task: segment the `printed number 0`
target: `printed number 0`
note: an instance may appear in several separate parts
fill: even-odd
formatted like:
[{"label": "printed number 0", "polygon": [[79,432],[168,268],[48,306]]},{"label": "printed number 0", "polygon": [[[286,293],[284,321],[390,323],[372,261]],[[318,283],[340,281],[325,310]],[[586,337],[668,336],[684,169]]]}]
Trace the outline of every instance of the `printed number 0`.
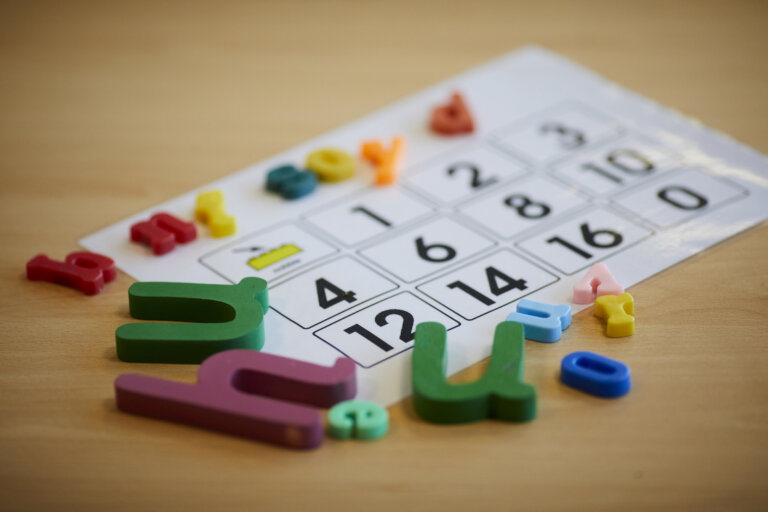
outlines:
[{"label": "printed number 0", "polygon": [[[707,198],[683,186],[673,185],[662,189],[657,193],[657,197],[676,208],[684,210],[696,210],[705,207],[708,203]],[[678,192],[692,198],[695,202],[695,204],[687,204],[675,199],[670,195],[674,192]]]}]

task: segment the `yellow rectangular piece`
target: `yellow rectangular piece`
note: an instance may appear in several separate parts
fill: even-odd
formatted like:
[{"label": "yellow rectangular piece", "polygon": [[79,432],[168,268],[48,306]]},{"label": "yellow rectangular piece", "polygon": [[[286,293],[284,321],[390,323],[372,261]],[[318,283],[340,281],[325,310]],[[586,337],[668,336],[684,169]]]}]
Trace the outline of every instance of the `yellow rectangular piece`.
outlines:
[{"label": "yellow rectangular piece", "polygon": [[302,251],[299,247],[293,244],[286,244],[261,255],[250,259],[247,264],[257,270],[261,270],[271,265]]}]

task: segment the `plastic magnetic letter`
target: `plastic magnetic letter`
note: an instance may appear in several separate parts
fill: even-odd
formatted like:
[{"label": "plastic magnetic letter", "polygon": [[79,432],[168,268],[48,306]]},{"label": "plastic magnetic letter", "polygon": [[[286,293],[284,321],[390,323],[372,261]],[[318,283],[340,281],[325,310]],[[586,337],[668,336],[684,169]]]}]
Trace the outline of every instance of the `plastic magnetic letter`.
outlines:
[{"label": "plastic magnetic letter", "polygon": [[558,341],[562,335],[562,331],[568,328],[571,323],[571,309],[569,305],[554,305],[523,299],[518,302],[517,311],[509,314],[506,320],[521,323],[524,327],[524,337],[536,341],[550,343]]},{"label": "plastic magnetic letter", "polygon": [[597,297],[605,295],[620,295],[625,290],[615,279],[608,268],[604,263],[596,263],[590,267],[586,274],[573,288],[573,302],[577,304],[588,304],[593,302]]},{"label": "plastic magnetic letter", "polygon": [[356,395],[355,363],[349,358],[338,358],[331,368],[275,355],[240,349],[221,352],[205,360],[199,368],[197,384],[190,384],[142,375],[128,374],[121,375],[114,381],[117,408],[125,412],[194,426],[252,439],[300,449],[311,449],[321,444],[324,436],[322,417],[318,411],[310,406],[326,408]]},{"label": "plastic magnetic letter", "polygon": [[432,130],[437,133],[444,135],[454,135],[474,132],[474,122],[471,114],[461,94],[453,92],[450,102],[445,105],[436,107],[433,111],[430,125]]},{"label": "plastic magnetic letter", "polygon": [[64,262],[53,260],[44,254],[40,254],[31,259],[26,266],[27,278],[33,281],[40,280],[67,286],[78,290],[87,295],[93,295],[99,293],[106,283],[116,279],[117,272],[114,262],[111,258],[100,254],[86,251],[76,251],[67,255]]},{"label": "plastic magnetic letter", "polygon": [[264,331],[263,318],[269,307],[266,280],[249,276],[235,285],[152,282],[136,282],[129,289],[129,310],[134,318],[145,320],[162,320],[189,323],[129,323],[121,326],[115,331],[117,355],[120,360],[131,362],[177,363],[198,364],[213,354],[226,350],[240,348],[260,350],[264,343]]},{"label": "plastic magnetic letter", "polygon": [[331,408],[328,415],[329,433],[332,437],[339,439],[357,438],[367,440],[375,439],[384,436],[388,429],[388,422],[389,418],[387,410],[379,405],[371,402],[351,400],[339,403]]},{"label": "plastic magnetic letter", "polygon": [[372,163],[376,166],[376,174],[375,183],[378,185],[389,185],[396,182],[405,148],[405,139],[401,136],[396,136],[393,140],[391,148],[386,150],[380,142],[375,140],[367,141],[363,142],[361,149],[361,156]]},{"label": "plastic magnetic letter", "polygon": [[462,423],[491,418],[513,422],[532,420],[536,414],[536,391],[534,387],[522,382],[524,345],[523,326],[516,322],[502,322],[496,327],[489,365],[484,375],[474,382],[466,384],[448,384],[445,379],[446,363],[446,329],[441,323],[425,322],[417,325],[412,362],[413,402],[415,410],[422,419],[435,423]]},{"label": "plastic magnetic letter", "polygon": [[152,248],[153,254],[158,255],[166,254],[174,249],[177,243],[187,243],[197,238],[197,232],[194,223],[182,221],[170,214],[161,212],[154,215],[147,221],[143,221],[132,225],[130,229],[130,236],[132,241],[145,244]]},{"label": "plastic magnetic letter", "polygon": [[342,150],[330,148],[323,148],[315,151],[309,154],[306,161],[306,168],[315,173],[320,181],[333,182],[342,181],[352,177],[355,172],[355,159],[350,155]]},{"label": "plastic magnetic letter", "polygon": [[606,319],[606,335],[609,337],[623,337],[633,335],[635,330],[634,305],[633,297],[627,292],[617,296],[611,295],[606,295],[599,297],[595,300],[594,313],[596,317]]},{"label": "plastic magnetic letter", "polygon": [[226,213],[225,209],[223,193],[219,189],[198,194],[197,198],[195,214],[198,221],[208,226],[213,237],[224,237],[232,235],[236,232],[236,222],[234,218]]},{"label": "plastic magnetic letter", "polygon": [[317,175],[312,172],[298,169],[292,165],[284,165],[270,170],[267,174],[266,189],[279,194],[286,199],[297,199],[310,194],[317,188]]},{"label": "plastic magnetic letter", "polygon": [[630,369],[623,363],[591,352],[582,351],[572,353],[564,357],[561,364],[561,381],[566,385],[593,395],[606,398],[612,398],[622,396],[629,392],[631,388]]}]

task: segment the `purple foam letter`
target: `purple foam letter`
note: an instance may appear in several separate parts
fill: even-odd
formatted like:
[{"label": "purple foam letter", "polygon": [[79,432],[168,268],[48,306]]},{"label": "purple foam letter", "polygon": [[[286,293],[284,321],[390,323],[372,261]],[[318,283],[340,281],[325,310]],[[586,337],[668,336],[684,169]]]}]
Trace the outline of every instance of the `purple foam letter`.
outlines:
[{"label": "purple foam letter", "polygon": [[339,358],[331,368],[247,349],[236,349],[217,353],[205,360],[198,369],[198,384],[189,384],[142,375],[130,374],[120,375],[115,381],[117,409],[131,413],[200,427],[244,437],[301,449],[313,448],[321,444],[324,436],[323,424],[320,412],[306,405],[325,408],[354,397],[356,393],[355,363],[350,358]]}]

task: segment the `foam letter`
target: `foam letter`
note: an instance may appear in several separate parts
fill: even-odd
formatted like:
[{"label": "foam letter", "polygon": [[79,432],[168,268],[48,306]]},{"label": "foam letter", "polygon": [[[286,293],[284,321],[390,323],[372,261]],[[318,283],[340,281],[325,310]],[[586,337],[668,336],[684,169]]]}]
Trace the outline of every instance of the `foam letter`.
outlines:
[{"label": "foam letter", "polygon": [[376,403],[362,401],[345,401],[336,405],[328,412],[329,434],[333,437],[339,439],[355,438],[369,440],[375,439],[384,436],[388,429],[388,411]]},{"label": "foam letter", "polygon": [[131,226],[130,232],[131,240],[137,242],[150,246],[155,255],[161,255],[169,252],[174,249],[177,243],[186,243],[196,239],[197,233],[194,223],[183,221],[167,213],[159,213],[154,215],[147,221],[139,222]]},{"label": "foam letter", "polygon": [[469,110],[462,96],[458,93],[453,93],[450,102],[446,105],[437,107],[432,111],[431,125],[431,129],[438,134],[447,135],[453,135],[467,133],[472,133],[474,130],[474,122]]},{"label": "foam letter", "polygon": [[232,235],[236,232],[236,223],[235,218],[226,214],[223,194],[219,189],[198,194],[197,198],[195,214],[198,221],[209,226],[212,237],[224,237]]},{"label": "foam letter", "polygon": [[506,319],[507,321],[518,322],[524,326],[524,334],[525,338],[541,342],[551,343],[560,340],[563,331],[571,325],[571,309],[569,305],[554,305],[523,299],[517,303],[517,312],[510,313]]},{"label": "foam letter", "polygon": [[536,391],[534,387],[522,382],[524,345],[523,326],[516,322],[503,322],[497,325],[489,365],[484,375],[475,382],[457,385],[447,383],[445,378],[446,362],[446,329],[441,323],[428,322],[417,325],[412,363],[413,395],[414,408],[421,418],[434,423],[464,423],[492,417],[504,421],[528,421],[536,416]]},{"label": "foam letter", "polygon": [[354,397],[356,390],[355,363],[349,358],[339,358],[332,368],[250,350],[227,350],[204,360],[198,371],[198,383],[190,384],[141,375],[129,374],[120,375],[115,381],[116,407],[125,412],[190,425],[234,435],[300,449],[314,448],[323,442],[323,424],[320,412],[306,405],[325,408]]},{"label": "foam letter", "polygon": [[577,304],[588,304],[594,301],[597,297],[605,295],[620,295],[624,291],[622,286],[615,279],[608,268],[604,263],[596,263],[588,270],[586,274],[573,288],[573,302]]},{"label": "foam letter", "polygon": [[401,136],[396,136],[393,140],[392,147],[386,151],[380,141],[373,140],[362,143],[361,152],[362,157],[375,165],[377,171],[375,183],[378,185],[388,185],[392,184],[396,181],[405,147],[405,139]]},{"label": "foam letter", "polygon": [[116,278],[117,273],[114,262],[111,258],[95,253],[84,251],[77,251],[67,255],[64,262],[53,260],[43,254],[39,254],[29,261],[26,266],[28,280],[41,280],[66,286],[77,289],[87,295],[93,295],[99,293],[103,288],[106,282],[110,282]]},{"label": "foam letter", "polygon": [[130,312],[133,317],[144,320],[166,320],[195,323],[131,323],[120,326],[115,333],[118,358],[124,361],[135,362],[179,363],[198,364],[213,354],[222,351],[237,348],[261,349],[264,342],[263,317],[268,308],[267,284],[262,278],[248,277],[236,285],[151,282],[135,282],[129,289],[129,302]]},{"label": "foam letter", "polygon": [[594,313],[596,317],[607,319],[606,324],[606,335],[610,337],[623,337],[633,335],[635,330],[634,313],[634,306],[633,297],[628,293],[624,293],[618,296],[610,295],[599,296],[595,301]]},{"label": "foam letter", "polygon": [[352,177],[355,172],[355,159],[350,155],[342,150],[330,148],[323,148],[310,153],[307,158],[306,163],[306,168],[317,174],[319,181],[336,182],[345,180]]}]

